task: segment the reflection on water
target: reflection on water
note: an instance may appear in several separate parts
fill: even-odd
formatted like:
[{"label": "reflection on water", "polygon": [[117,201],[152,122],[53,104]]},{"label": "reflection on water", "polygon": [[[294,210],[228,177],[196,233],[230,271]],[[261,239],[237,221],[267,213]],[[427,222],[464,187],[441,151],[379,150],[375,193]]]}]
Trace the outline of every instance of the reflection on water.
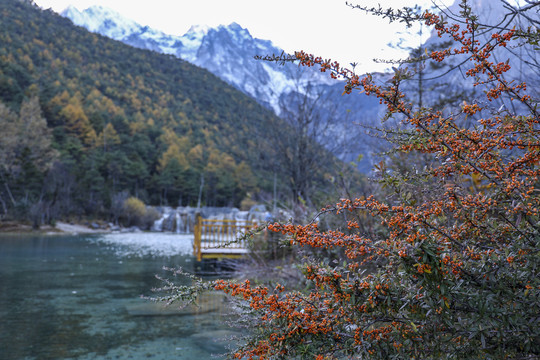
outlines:
[{"label": "reflection on water", "polygon": [[140,295],[152,295],[150,289],[160,285],[153,275],[169,276],[161,270],[163,266],[192,269],[191,237],[167,234],[121,234],[93,236],[0,236],[0,359],[11,359],[210,359],[212,354],[223,354],[226,350],[227,338],[233,334],[225,322],[225,316],[221,311],[224,298],[211,293],[199,308],[189,308],[182,310],[171,308],[162,309],[160,305],[140,299]]}]

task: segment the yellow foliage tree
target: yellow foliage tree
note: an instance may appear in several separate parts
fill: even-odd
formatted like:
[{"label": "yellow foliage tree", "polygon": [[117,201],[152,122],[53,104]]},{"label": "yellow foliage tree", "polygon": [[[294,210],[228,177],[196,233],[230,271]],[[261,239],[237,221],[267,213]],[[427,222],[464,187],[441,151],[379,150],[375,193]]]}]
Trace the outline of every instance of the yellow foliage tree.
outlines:
[{"label": "yellow foliage tree", "polygon": [[97,138],[96,143],[96,147],[103,147],[104,152],[107,152],[107,147],[117,144],[121,143],[120,137],[112,124],[108,123],[104,128]]},{"label": "yellow foliage tree", "polygon": [[163,153],[158,162],[158,172],[162,172],[173,159],[176,160],[179,165],[184,168],[188,167],[188,163],[184,154],[180,150],[179,146],[176,144],[171,144],[165,152]]},{"label": "yellow foliage tree", "polygon": [[90,145],[95,143],[97,137],[95,131],[91,125],[89,120],[82,107],[80,100],[76,97],[72,97],[67,105],[66,105],[61,109],[60,114],[64,120],[66,129],[71,133],[75,135],[86,145]]}]

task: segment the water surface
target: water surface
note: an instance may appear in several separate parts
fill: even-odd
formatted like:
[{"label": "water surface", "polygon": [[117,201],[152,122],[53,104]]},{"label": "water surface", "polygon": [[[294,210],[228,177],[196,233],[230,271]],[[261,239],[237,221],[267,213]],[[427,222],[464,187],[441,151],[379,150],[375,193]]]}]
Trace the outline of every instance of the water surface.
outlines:
[{"label": "water surface", "polygon": [[227,339],[232,333],[225,320],[223,298],[212,294],[203,300],[200,308],[194,310],[158,309],[154,303],[141,299],[140,295],[152,295],[151,288],[160,286],[154,275],[169,276],[162,270],[163,266],[193,269],[191,235],[155,234],[148,233],[75,236],[0,236],[0,359],[209,359],[226,351]]}]

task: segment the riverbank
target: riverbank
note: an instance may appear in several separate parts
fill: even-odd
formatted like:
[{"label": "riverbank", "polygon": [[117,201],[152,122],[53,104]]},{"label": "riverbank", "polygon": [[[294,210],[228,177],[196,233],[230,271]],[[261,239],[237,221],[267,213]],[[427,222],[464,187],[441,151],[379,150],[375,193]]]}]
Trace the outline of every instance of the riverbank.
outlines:
[{"label": "riverbank", "polygon": [[112,231],[112,229],[98,226],[92,227],[92,225],[80,224],[61,222],[56,222],[55,226],[47,225],[42,225],[39,229],[35,229],[30,225],[24,223],[13,221],[0,221],[0,233],[7,233],[24,234],[28,233],[47,234],[80,234],[103,233],[108,233]]},{"label": "riverbank", "polygon": [[64,233],[75,234],[101,233],[107,233],[112,231],[111,229],[95,228],[80,224],[73,224],[61,222],[57,222],[55,227],[53,229]]}]

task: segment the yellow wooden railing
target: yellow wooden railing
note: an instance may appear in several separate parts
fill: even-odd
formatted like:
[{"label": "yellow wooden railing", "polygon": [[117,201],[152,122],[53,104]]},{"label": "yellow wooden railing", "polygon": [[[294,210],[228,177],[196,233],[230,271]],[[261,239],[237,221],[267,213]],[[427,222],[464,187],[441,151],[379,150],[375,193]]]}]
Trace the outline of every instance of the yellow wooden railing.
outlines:
[{"label": "yellow wooden railing", "polygon": [[239,238],[248,231],[256,227],[255,221],[221,219],[223,220],[211,219],[204,219],[199,214],[196,217],[194,232],[194,255],[199,262],[204,258],[239,258],[248,252],[247,247],[247,239],[240,240]]}]

